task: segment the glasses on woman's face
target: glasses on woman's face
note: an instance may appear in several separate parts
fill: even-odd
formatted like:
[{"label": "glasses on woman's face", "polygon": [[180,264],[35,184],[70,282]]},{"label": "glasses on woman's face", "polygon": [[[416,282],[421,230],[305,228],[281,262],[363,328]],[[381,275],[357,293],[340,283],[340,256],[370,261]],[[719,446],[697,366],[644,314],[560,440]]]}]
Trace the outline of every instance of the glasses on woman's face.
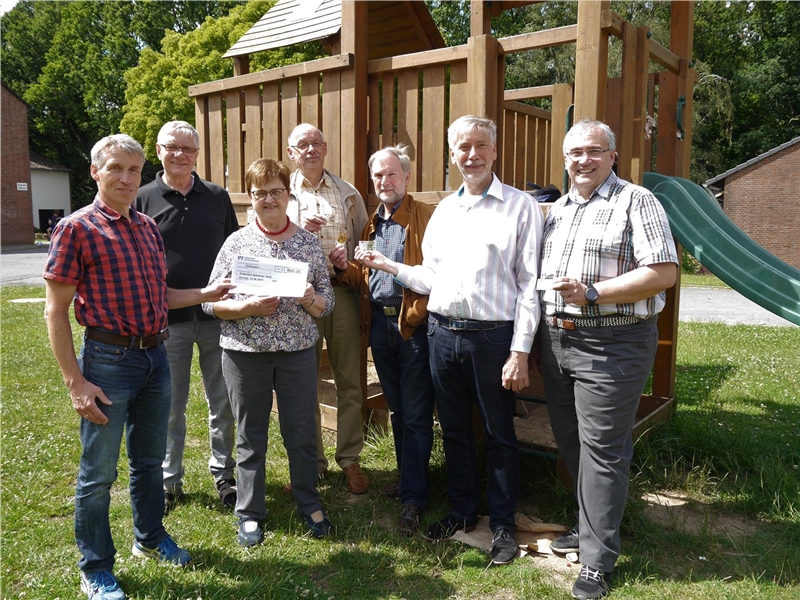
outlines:
[{"label": "glasses on woman's face", "polygon": [[269,190],[251,190],[250,195],[257,200],[261,201],[266,200],[269,195],[276,200],[281,199],[288,188],[274,188]]},{"label": "glasses on woman's face", "polygon": [[567,153],[567,157],[574,162],[581,160],[585,156],[592,160],[597,160],[606,152],[610,151],[610,148],[603,149],[595,148],[591,148],[586,150],[576,149],[572,150]]}]

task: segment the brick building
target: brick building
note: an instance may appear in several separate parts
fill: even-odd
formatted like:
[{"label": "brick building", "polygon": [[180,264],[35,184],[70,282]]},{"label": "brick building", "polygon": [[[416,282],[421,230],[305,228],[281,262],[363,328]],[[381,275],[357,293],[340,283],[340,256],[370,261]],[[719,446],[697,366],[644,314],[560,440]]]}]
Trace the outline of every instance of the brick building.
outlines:
[{"label": "brick building", "polygon": [[722,205],[724,211],[737,227],[772,254],[796,268],[800,268],[800,248],[797,232],[800,228],[800,203],[797,198],[800,188],[800,170],[796,167],[800,161],[800,136],[789,141],[734,168],[706,182]]},{"label": "brick building", "polygon": [[31,177],[27,111],[27,104],[15,94],[4,84],[0,84],[2,95],[0,99],[0,111],[2,115],[2,130],[0,144],[2,148],[0,187],[0,240],[3,245],[33,242],[33,237]]}]

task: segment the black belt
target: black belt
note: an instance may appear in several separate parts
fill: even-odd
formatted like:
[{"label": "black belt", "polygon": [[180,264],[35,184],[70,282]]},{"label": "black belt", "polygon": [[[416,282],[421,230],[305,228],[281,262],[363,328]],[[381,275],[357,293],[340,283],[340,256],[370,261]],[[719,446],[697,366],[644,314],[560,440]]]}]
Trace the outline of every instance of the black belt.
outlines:
[{"label": "black belt", "polygon": [[382,312],[386,316],[395,316],[399,315],[400,307],[388,306],[384,306],[374,302],[371,302],[373,309]]},{"label": "black belt", "polygon": [[486,321],[467,319],[453,319],[434,313],[429,313],[431,318],[443,326],[454,331],[474,331],[489,330],[512,325],[514,321]]},{"label": "black belt", "polygon": [[133,349],[145,349],[157,346],[164,341],[169,338],[169,330],[165,329],[158,333],[146,336],[124,336],[96,328],[86,328],[86,338],[103,343],[112,345],[121,346]]},{"label": "black belt", "polygon": [[582,318],[569,318],[556,315],[546,315],[544,319],[548,326],[555,327],[560,329],[573,330],[580,328],[590,328],[629,325],[642,322],[644,320],[637,317],[628,315],[612,315],[596,317]]}]

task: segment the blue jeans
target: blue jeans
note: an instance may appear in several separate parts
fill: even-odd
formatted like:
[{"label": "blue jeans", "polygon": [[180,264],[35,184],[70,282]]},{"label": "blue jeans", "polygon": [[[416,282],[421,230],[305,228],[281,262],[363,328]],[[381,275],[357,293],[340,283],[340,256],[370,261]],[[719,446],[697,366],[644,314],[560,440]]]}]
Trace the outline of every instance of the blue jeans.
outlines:
[{"label": "blue jeans", "polygon": [[266,459],[271,410],[273,405],[273,389],[277,400],[280,429],[289,460],[290,478],[298,512],[305,515],[310,514],[321,508],[317,488],[317,443],[314,414],[318,409],[317,397],[316,350],[312,347],[304,350],[271,352],[246,352],[224,349],[222,360],[223,374],[230,393],[231,403],[237,423],[237,499],[235,514],[241,519],[263,520],[266,516]]},{"label": "blue jeans", "polygon": [[167,427],[170,408],[170,373],[164,344],[145,350],[133,350],[85,339],[79,360],[84,377],[101,388],[113,404],[97,403],[109,422],[103,426],[82,419],[80,426],[82,449],[75,499],[75,537],[82,556],[78,566],[87,573],[113,569],[115,553],[109,522],[110,488],[116,479],[122,434],[125,429],[130,473],[130,495],[135,539],[146,547],[156,547],[166,535],[162,522],[164,506],[162,464],[165,454]]},{"label": "blue jeans", "polygon": [[219,342],[221,321],[189,321],[169,325],[170,337],[165,343],[169,361],[172,385],[172,395],[166,454],[163,464],[164,488],[173,491],[182,487],[184,472],[183,461],[186,432],[186,408],[188,403],[194,346],[198,346],[200,367],[209,413],[209,434],[211,453],[208,466],[215,481],[234,479],[235,459],[233,455],[234,439],[234,420],[222,371],[221,360],[222,352]]},{"label": "blue jeans", "polygon": [[400,474],[400,503],[425,507],[430,497],[430,490],[428,482],[428,468],[433,440],[433,423],[434,393],[430,370],[427,334],[425,324],[419,326],[411,338],[405,341],[399,333],[398,316],[385,316],[382,309],[375,309],[372,314],[370,341],[373,358],[387,404],[391,412],[391,419],[398,470]]},{"label": "blue jeans", "polygon": [[428,329],[431,369],[443,439],[448,477],[448,495],[451,513],[459,517],[477,517],[480,497],[478,467],[473,429],[473,402],[477,407],[486,432],[487,448],[487,482],[486,493],[491,531],[501,528],[515,530],[515,511],[519,494],[519,450],[514,428],[515,394],[502,386],[502,368],[509,356],[513,329],[512,324],[485,331],[452,331],[429,318]]}]

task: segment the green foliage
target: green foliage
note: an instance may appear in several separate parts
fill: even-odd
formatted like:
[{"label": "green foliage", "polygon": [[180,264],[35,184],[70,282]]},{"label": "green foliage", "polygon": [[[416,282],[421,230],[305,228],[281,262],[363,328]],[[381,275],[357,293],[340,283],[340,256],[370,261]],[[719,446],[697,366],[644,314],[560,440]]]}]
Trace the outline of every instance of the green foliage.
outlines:
[{"label": "green foliage", "polygon": [[[142,51],[139,64],[125,72],[126,90],[126,101],[120,129],[142,142],[149,160],[156,160],[155,147],[158,131],[165,122],[178,119],[194,123],[195,117],[194,100],[188,96],[188,86],[233,77],[233,60],[221,58],[238,39],[271,8],[274,0],[257,0],[233,9],[228,16],[217,19],[208,19],[196,29],[185,34],[168,31],[162,42],[162,50],[146,49]],[[257,53],[251,57],[250,70],[254,72],[318,58],[324,55],[319,42]]]},{"label": "green foliage", "polygon": [[701,271],[702,265],[684,248],[682,248],[681,257],[681,272],[684,274],[697,274]]}]

